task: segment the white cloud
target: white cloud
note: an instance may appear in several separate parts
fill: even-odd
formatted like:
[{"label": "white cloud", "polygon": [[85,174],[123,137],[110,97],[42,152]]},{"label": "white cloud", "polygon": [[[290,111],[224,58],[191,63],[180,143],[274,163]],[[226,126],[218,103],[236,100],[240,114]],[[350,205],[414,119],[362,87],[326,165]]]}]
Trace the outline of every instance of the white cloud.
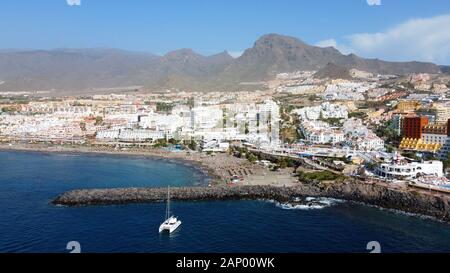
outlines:
[{"label": "white cloud", "polygon": [[336,40],[334,39],[325,39],[327,40],[323,40],[316,43],[315,45],[319,47],[333,47],[338,50],[342,53],[344,54],[348,54],[352,52],[352,50],[347,46],[343,44],[338,44]]},{"label": "white cloud", "polygon": [[319,47],[335,47],[335,48],[337,47],[337,43],[335,39],[326,39],[328,40],[323,40],[316,43],[315,45]]},{"label": "white cloud", "polygon": [[379,58],[394,61],[409,61],[413,60],[434,62],[440,64],[450,64],[450,14],[420,19],[413,19],[382,32],[374,33],[361,33],[353,34],[343,38],[343,43],[338,43],[332,39],[327,40],[317,43],[333,46],[344,53],[352,52],[364,57]]},{"label": "white cloud", "polygon": [[240,57],[243,53],[243,51],[231,51],[229,52],[228,52],[230,56],[234,57],[232,58],[236,58]]},{"label": "white cloud", "polygon": [[371,6],[380,6],[381,4],[381,0],[367,0],[367,4]]},{"label": "white cloud", "polygon": [[81,4],[81,0],[66,0],[67,4],[70,6],[80,6]]},{"label": "white cloud", "polygon": [[450,62],[450,15],[444,15],[423,19],[416,19],[408,21],[384,32],[374,33],[365,33],[355,34],[348,37],[350,43],[349,47],[353,48],[357,53],[369,56],[373,56],[380,54],[396,60],[407,60],[416,59],[424,61],[443,62]]}]

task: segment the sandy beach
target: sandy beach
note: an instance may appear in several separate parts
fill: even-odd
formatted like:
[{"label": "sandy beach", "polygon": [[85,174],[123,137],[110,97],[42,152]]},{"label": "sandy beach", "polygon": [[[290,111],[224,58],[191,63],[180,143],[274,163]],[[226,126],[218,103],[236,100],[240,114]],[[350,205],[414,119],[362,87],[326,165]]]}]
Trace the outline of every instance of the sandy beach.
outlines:
[{"label": "sandy beach", "polygon": [[169,159],[184,161],[183,163],[192,165],[202,171],[211,178],[211,184],[214,185],[229,183],[233,178],[238,178],[240,181],[233,183],[239,185],[261,185],[284,186],[291,186],[297,183],[297,179],[292,176],[293,168],[281,169],[277,171],[271,171],[266,167],[250,162],[248,160],[239,158],[223,153],[208,155],[203,153],[183,150],[176,151],[158,148],[124,148],[120,149],[112,147],[98,146],[64,145],[26,144],[0,144],[0,151],[28,151],[54,153],[81,153],[110,155],[155,157]]}]

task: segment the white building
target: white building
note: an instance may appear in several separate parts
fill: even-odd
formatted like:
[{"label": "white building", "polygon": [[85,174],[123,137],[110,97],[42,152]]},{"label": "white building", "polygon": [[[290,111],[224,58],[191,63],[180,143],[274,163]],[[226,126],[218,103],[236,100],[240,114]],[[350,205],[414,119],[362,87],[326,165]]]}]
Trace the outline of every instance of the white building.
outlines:
[{"label": "white building", "polygon": [[217,106],[210,106],[206,107],[202,106],[198,106],[191,110],[191,128],[194,130],[207,130],[220,127],[223,127],[223,114],[222,109]]},{"label": "white building", "polygon": [[320,121],[302,121],[300,126],[300,130],[304,136],[306,140],[310,141],[310,142],[318,144],[337,143],[343,142],[345,140],[345,136],[343,132],[339,130],[331,128],[328,123]]},{"label": "white building", "polygon": [[402,180],[415,178],[419,175],[433,175],[439,177],[443,177],[443,163],[440,161],[409,162],[407,162],[397,155],[392,161],[388,163],[384,163],[377,167],[375,172],[378,176],[389,179],[397,179]]},{"label": "white building", "polygon": [[122,130],[118,129],[116,130],[109,130],[101,131],[97,132],[96,139],[102,141],[113,141],[136,142],[142,142],[153,141],[159,139],[165,139],[167,136],[165,132],[161,131],[154,131],[146,129],[126,129]]},{"label": "white building", "polygon": [[347,106],[343,105],[336,104],[332,104],[328,102],[324,102],[320,106],[306,107],[299,109],[294,110],[293,112],[303,119],[312,120],[317,120],[321,118],[325,119],[330,118],[335,118],[348,119],[348,110]]},{"label": "white building", "polygon": [[227,152],[229,148],[230,144],[227,142],[223,142],[219,140],[210,140],[208,141],[202,141],[200,145],[202,149],[203,152]]}]

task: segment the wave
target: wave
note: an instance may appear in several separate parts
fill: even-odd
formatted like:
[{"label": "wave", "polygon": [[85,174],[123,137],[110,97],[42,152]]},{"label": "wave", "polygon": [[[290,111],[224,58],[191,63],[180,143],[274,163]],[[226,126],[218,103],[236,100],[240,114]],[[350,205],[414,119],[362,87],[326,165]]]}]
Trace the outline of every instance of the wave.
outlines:
[{"label": "wave", "polygon": [[293,209],[308,210],[321,209],[325,208],[341,203],[346,202],[343,200],[333,198],[319,197],[307,197],[303,199],[298,197],[293,199],[293,202],[279,203],[281,202],[274,201],[270,201],[274,203],[275,203],[276,206],[281,208],[290,210]]}]

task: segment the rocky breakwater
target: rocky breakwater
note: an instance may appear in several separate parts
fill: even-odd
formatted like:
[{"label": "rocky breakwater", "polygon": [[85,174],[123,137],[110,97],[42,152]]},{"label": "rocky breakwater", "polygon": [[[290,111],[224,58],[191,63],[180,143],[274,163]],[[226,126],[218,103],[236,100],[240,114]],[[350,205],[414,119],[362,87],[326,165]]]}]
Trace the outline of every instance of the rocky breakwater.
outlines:
[{"label": "rocky breakwater", "polygon": [[[283,202],[289,201],[294,196],[298,194],[296,187],[251,186],[235,186],[231,187],[187,187],[171,188],[170,192],[171,200],[187,201],[214,200],[268,199]],[[71,206],[96,205],[143,203],[164,201],[167,197],[167,188],[118,188],[116,189],[95,189],[75,190],[64,193],[58,197],[52,202],[53,204]]]},{"label": "rocky breakwater", "polygon": [[344,182],[330,184],[314,182],[300,184],[298,191],[305,195],[327,197],[359,202],[384,208],[397,210],[409,213],[418,214],[432,217],[445,222],[450,222],[450,195],[431,194],[410,189],[396,189],[383,184],[373,183],[367,183],[355,180],[348,180]]},{"label": "rocky breakwater", "polygon": [[[395,189],[385,185],[373,183],[369,183],[353,180],[348,180],[343,182],[327,183],[313,182],[303,183],[290,187],[264,186],[198,187],[189,187],[171,188],[171,199],[180,201],[211,200],[254,200],[258,199],[273,200],[283,203],[299,203],[310,205],[307,197],[325,197],[360,202],[385,208],[399,210],[405,212],[430,216],[443,221],[450,222],[450,198],[446,196],[434,195],[407,189]],[[167,188],[120,188],[118,189],[101,189],[75,190],[64,193],[52,201],[53,204],[71,206],[100,205],[157,202],[166,200]]]}]

